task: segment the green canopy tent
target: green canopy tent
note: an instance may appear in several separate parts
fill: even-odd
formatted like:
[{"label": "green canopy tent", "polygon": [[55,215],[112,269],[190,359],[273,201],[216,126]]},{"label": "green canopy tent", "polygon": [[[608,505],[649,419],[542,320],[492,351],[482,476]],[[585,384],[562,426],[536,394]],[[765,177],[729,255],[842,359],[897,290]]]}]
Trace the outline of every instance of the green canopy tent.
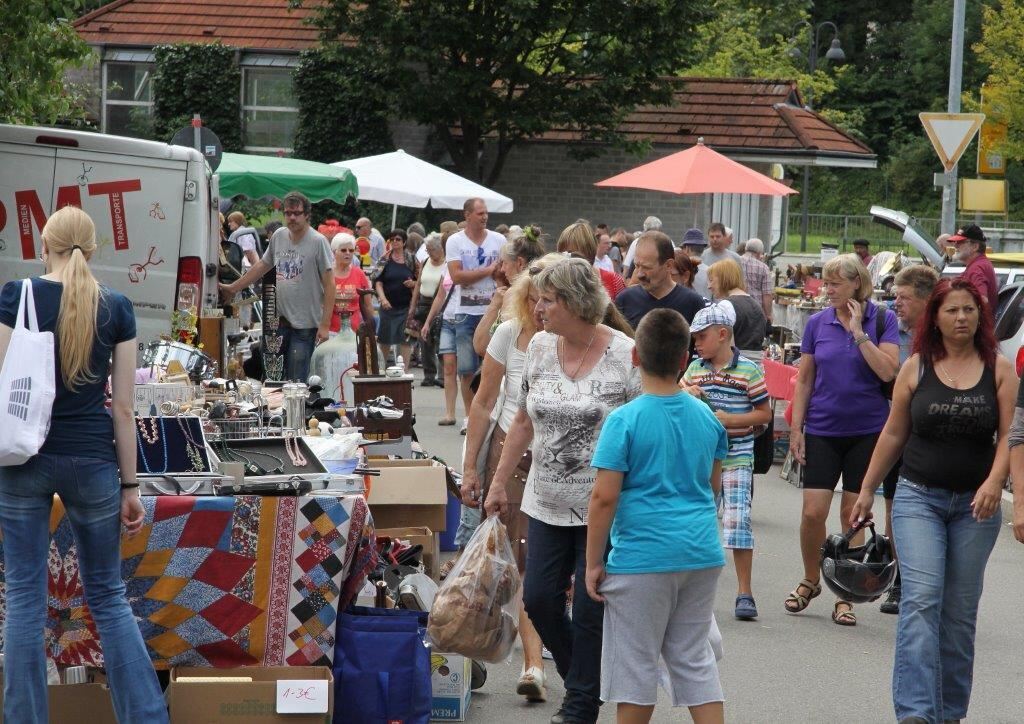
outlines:
[{"label": "green canopy tent", "polygon": [[255,199],[270,196],[282,199],[289,191],[300,191],[313,202],[328,200],[343,202],[349,196],[358,197],[359,191],[355,175],[347,169],[307,160],[270,156],[224,153],[217,171],[221,198],[244,196]]}]

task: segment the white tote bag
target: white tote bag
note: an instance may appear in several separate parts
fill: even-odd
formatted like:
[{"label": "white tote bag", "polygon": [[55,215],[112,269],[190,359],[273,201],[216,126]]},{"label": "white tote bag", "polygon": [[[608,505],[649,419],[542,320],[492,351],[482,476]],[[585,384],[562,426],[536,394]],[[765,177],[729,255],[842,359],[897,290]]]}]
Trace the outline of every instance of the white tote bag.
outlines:
[{"label": "white tote bag", "polygon": [[49,428],[55,394],[54,333],[39,331],[31,280],[25,279],[22,283],[22,290],[16,322],[0,373],[0,430],[4,431],[0,438],[0,466],[20,465],[38,453],[46,438]]}]

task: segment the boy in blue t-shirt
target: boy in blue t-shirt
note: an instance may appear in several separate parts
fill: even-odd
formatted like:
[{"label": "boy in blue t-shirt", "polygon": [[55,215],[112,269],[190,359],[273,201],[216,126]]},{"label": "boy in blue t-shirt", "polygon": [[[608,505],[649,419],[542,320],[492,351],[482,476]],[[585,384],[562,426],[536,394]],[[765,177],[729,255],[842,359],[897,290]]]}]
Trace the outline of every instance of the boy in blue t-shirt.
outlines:
[{"label": "boy in blue t-shirt", "polygon": [[[673,706],[689,706],[692,717],[708,722],[724,722],[724,699],[715,657],[709,640],[716,584],[724,563],[714,497],[720,485],[721,464],[728,452],[727,432],[707,405],[678,389],[676,378],[689,346],[689,326],[675,310],[661,309],[647,313],[636,330],[633,363],[640,366],[644,395],[610,413],[601,432],[592,464],[599,470],[588,508],[586,593],[605,604],[601,669],[601,700],[617,702],[619,720],[648,721],[656,704],[660,656],[665,660]],[[610,532],[612,551],[604,562]]]},{"label": "boy in blue t-shirt", "polygon": [[722,466],[722,485],[724,502],[723,531],[725,548],[732,551],[737,579],[737,592],[734,614],[740,620],[754,620],[758,614],[751,587],[754,540],[751,521],[751,505],[753,470],[754,427],[769,424],[771,413],[764,375],[760,366],[740,354],[733,346],[733,329],[736,319],[734,307],[727,300],[711,304],[698,312],[691,325],[697,356],[684,373],[682,384],[686,391],[706,401],[729,433],[729,453]]}]

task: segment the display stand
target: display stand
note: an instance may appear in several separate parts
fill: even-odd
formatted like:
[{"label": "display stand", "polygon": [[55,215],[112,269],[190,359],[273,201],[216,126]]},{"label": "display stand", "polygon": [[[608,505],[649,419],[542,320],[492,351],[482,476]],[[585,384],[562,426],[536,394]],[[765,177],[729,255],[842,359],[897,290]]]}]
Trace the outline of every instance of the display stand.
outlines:
[{"label": "display stand", "polygon": [[[412,454],[411,446],[413,429],[412,406],[412,386],[415,378],[409,374],[397,377],[361,375],[352,378],[354,400],[356,408],[354,423],[363,429],[363,435],[369,439],[377,439],[383,441],[374,446],[374,455],[393,455],[404,458],[410,458]],[[382,395],[387,396],[393,401],[395,409],[404,412],[401,419],[378,419],[366,417],[358,407]]]}]

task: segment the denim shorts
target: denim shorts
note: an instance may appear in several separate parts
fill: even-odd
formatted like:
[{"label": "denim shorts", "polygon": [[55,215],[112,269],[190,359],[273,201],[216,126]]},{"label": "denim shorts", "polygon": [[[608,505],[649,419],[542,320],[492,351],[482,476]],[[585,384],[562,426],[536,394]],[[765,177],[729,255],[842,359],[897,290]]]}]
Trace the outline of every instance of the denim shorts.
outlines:
[{"label": "denim shorts", "polygon": [[481,361],[473,346],[473,335],[482,317],[478,315],[455,314],[452,319],[443,319],[439,347],[437,351],[438,355],[451,354],[456,354],[459,376],[473,375],[479,368]]}]

